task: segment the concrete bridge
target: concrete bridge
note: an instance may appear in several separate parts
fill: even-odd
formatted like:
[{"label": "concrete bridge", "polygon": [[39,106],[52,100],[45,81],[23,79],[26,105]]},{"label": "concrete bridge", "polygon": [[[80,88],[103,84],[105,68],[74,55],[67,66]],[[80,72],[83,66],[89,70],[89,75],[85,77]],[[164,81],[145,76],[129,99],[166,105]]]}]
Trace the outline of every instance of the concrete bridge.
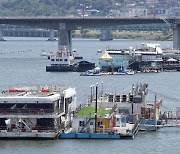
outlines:
[{"label": "concrete bridge", "polygon": [[71,17],[1,17],[0,20],[0,24],[19,25],[32,27],[39,28],[52,29],[57,30],[59,31],[58,38],[58,48],[61,49],[65,47],[63,46],[67,46],[67,49],[70,50],[72,49],[72,38],[71,31],[74,30],[82,28],[94,28],[105,27],[122,25],[141,24],[147,24],[166,23],[171,24],[172,27],[174,32],[174,38],[173,47],[176,48],[180,48],[180,18],[169,18],[165,19],[157,18],[141,18],[137,17],[131,18],[115,18],[99,17],[93,18],[87,17],[89,18]]}]

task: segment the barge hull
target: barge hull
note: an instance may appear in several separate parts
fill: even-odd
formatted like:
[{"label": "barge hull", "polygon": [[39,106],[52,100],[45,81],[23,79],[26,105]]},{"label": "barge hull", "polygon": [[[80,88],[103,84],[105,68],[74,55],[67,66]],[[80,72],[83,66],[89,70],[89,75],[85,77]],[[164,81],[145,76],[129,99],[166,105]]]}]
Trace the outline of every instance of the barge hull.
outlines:
[{"label": "barge hull", "polygon": [[119,134],[99,134],[91,133],[93,134],[87,133],[63,133],[61,134],[60,134],[59,138],[62,139],[119,139],[121,138]]},{"label": "barge hull", "polygon": [[74,67],[72,66],[46,66],[46,72],[73,72],[74,71]]}]

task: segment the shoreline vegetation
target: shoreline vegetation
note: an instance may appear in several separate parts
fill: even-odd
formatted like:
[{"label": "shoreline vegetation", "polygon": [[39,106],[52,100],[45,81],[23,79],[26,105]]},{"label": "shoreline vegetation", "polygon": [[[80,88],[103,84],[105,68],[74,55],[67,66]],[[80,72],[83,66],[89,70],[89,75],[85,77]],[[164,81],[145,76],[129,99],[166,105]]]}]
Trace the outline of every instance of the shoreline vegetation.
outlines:
[{"label": "shoreline vegetation", "polygon": [[[111,30],[112,38],[115,39],[137,39],[154,40],[158,40],[162,41],[169,40],[171,41],[173,39],[172,37],[172,33],[168,33],[167,35],[164,35],[162,31],[121,31],[116,30],[112,31]],[[85,30],[77,30],[72,32],[72,36],[75,38],[95,38],[97,39],[101,37],[101,31],[99,30],[89,30],[83,29]]]}]

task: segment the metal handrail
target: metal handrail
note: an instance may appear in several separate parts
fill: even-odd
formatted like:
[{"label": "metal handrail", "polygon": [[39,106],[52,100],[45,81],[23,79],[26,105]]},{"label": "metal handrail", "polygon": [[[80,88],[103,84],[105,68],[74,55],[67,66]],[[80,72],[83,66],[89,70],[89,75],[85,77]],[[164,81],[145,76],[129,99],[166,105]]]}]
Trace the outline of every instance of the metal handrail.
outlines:
[{"label": "metal handrail", "polygon": [[32,114],[36,115],[39,114],[37,115],[46,114],[51,114],[58,113],[58,114],[63,112],[63,110],[59,109],[61,110],[47,109],[41,109],[37,108],[27,109],[21,109],[17,108],[13,109],[2,108],[0,109],[0,113],[1,115],[16,114]]}]

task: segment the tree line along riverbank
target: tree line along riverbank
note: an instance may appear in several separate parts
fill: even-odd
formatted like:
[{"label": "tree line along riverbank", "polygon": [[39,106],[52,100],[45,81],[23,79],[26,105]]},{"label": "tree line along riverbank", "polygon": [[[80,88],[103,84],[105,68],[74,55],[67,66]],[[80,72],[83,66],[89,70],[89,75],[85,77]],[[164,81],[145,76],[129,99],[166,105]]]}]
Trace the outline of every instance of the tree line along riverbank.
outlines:
[{"label": "tree line along riverbank", "polygon": [[[121,31],[115,30],[117,31],[111,31],[111,32],[113,39],[139,39],[156,40],[172,40],[172,34],[171,32],[165,35],[164,35],[162,31]],[[75,38],[100,38],[101,36],[101,31],[99,30],[89,30],[85,29],[83,30],[79,30],[73,31],[72,36]]]}]

